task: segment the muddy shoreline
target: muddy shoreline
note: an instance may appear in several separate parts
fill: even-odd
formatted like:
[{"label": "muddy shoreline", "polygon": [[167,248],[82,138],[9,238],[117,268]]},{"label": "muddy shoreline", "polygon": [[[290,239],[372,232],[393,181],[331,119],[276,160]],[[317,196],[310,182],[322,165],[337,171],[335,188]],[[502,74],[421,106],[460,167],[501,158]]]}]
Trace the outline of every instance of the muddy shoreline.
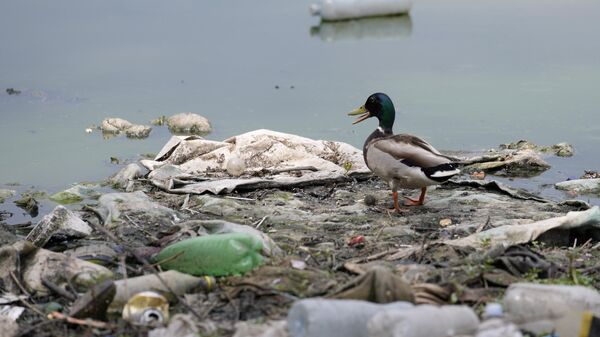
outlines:
[{"label": "muddy shoreline", "polygon": [[[131,180],[121,192],[100,194],[69,208],[95,231],[81,239],[54,235],[43,247],[52,251],[65,252],[80,247],[103,245],[114,252],[92,258],[110,270],[116,279],[153,273],[139,260],[175,242],[198,235],[199,231],[207,222],[224,221],[250,227],[263,233],[273,241],[276,247],[263,265],[246,274],[217,278],[217,285],[213,290],[192,292],[171,300],[171,316],[179,313],[191,315],[202,336],[230,336],[241,332],[241,322],[267,327],[274,321],[285,319],[289,308],[296,299],[333,296],[376,266],[383,266],[412,287],[417,303],[457,303],[469,305],[479,312],[486,302],[497,301],[510,284],[523,281],[546,283],[577,284],[595,287],[600,285],[597,244],[600,234],[595,226],[550,230],[531,240],[515,245],[495,245],[492,239],[484,239],[472,246],[454,245],[454,240],[504,226],[517,226],[563,217],[566,213],[591,209],[586,203],[575,201],[554,202],[495,182],[493,176],[475,180],[466,169],[464,175],[429,191],[425,206],[408,208],[402,215],[381,210],[392,206],[391,193],[385,183],[370,174],[350,175],[336,181],[300,183],[290,187],[268,188],[241,188],[222,195],[204,194],[168,193],[145,175]],[[145,336],[153,328],[131,324],[114,314],[109,315],[101,329],[47,318],[42,313],[56,310],[68,313],[74,301],[51,291],[43,295],[32,294],[25,301],[38,311],[28,308],[17,321],[21,328],[18,336],[72,336],[84,334]],[[19,241],[30,229],[2,224],[0,238],[4,247]],[[107,229],[113,236],[108,236],[98,228]],[[404,191],[404,196],[413,196],[411,191]]]}]

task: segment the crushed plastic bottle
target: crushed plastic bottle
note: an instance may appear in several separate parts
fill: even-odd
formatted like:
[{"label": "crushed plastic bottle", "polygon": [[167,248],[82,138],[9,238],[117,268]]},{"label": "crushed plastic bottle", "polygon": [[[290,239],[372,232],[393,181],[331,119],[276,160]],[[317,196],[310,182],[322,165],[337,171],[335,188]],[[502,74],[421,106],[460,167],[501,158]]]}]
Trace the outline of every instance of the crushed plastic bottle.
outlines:
[{"label": "crushed plastic bottle", "polygon": [[166,270],[175,270],[195,276],[223,276],[235,274],[243,274],[262,264],[263,258],[260,254],[263,247],[261,240],[252,235],[243,233],[231,233],[227,234],[213,234],[184,240],[171,245],[163,249],[152,260]]},{"label": "crushed plastic bottle", "polygon": [[199,290],[210,291],[214,288],[216,281],[214,277],[209,276],[199,277],[193,276],[173,270],[162,272],[158,274],[168,286],[168,288],[164,285],[156,275],[152,274],[115,281],[116,293],[108,310],[113,312],[122,310],[123,306],[129,299],[131,295],[145,291],[153,291],[166,294],[172,291],[177,295],[182,295],[192,290],[198,289]]},{"label": "crushed plastic bottle", "polygon": [[354,18],[378,16],[386,16],[393,15],[408,14],[412,6],[412,0],[371,0],[367,1],[363,0],[323,0],[321,4],[314,4],[310,5],[309,10],[312,15],[320,15],[322,19],[326,21],[345,20]]},{"label": "crushed plastic bottle", "polygon": [[367,322],[372,316],[381,311],[388,310],[400,310],[414,307],[411,303],[405,302],[396,302],[385,304],[377,304],[365,301],[355,300],[341,300],[317,298],[312,298],[296,301],[292,306],[288,314],[287,319],[288,327],[291,337],[362,337],[367,336]]},{"label": "crushed plastic bottle", "polygon": [[122,315],[123,319],[133,323],[144,325],[151,325],[153,326],[166,323],[169,319],[169,303],[165,297],[155,292],[148,291],[137,294],[130,298],[123,309]]},{"label": "crushed plastic bottle", "polygon": [[568,313],[576,310],[581,311],[586,310],[592,312],[595,316],[600,316],[600,293],[592,289],[581,286],[553,285],[547,285],[528,283],[516,283],[509,286],[505,293],[503,301],[507,319],[516,324],[522,329],[538,334],[554,330],[556,326],[556,322]]}]

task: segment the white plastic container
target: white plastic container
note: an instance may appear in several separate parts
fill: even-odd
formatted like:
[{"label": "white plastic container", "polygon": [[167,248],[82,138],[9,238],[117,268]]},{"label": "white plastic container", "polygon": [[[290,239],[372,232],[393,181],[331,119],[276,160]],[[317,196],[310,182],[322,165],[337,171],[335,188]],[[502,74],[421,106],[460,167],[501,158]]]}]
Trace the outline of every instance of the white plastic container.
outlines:
[{"label": "white plastic container", "polygon": [[344,20],[363,17],[407,14],[408,14],[412,6],[412,0],[323,0],[321,4],[314,4],[310,5],[309,9],[312,15],[320,15],[323,20],[327,21]]},{"label": "white plastic container", "polygon": [[379,312],[389,310],[400,311],[414,306],[410,303],[406,302],[395,302],[387,304],[377,304],[365,301],[355,300],[344,300],[332,299],[313,298],[296,301],[292,306],[288,314],[287,320],[290,337],[363,337],[367,336],[367,323],[371,317]]}]

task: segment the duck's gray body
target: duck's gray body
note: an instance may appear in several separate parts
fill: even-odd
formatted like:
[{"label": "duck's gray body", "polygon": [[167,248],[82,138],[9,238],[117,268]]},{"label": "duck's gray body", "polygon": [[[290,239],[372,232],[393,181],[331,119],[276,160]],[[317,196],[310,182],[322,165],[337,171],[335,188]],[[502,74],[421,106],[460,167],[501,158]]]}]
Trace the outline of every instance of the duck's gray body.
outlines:
[{"label": "duck's gray body", "polygon": [[407,134],[389,134],[378,128],[368,137],[363,147],[363,154],[366,164],[372,172],[387,182],[392,190],[396,192],[399,188],[410,189],[417,189],[442,183],[460,172],[450,158],[443,155],[427,142],[419,137]]}]

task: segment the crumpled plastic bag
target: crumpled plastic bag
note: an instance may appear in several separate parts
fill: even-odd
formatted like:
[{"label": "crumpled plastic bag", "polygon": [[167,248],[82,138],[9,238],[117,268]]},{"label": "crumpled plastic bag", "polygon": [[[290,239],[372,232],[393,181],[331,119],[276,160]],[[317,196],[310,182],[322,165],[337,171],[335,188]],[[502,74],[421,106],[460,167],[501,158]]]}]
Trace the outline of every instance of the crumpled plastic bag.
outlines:
[{"label": "crumpled plastic bag", "polygon": [[404,281],[401,277],[396,275],[386,268],[380,266],[376,266],[364,274],[358,277],[345,287],[346,289],[332,296],[332,298],[343,299],[349,299],[364,300],[376,303],[387,303],[401,301],[415,302],[415,298],[412,289],[409,284]]},{"label": "crumpled plastic bag", "polygon": [[163,148],[154,160],[142,160],[141,164],[151,171],[147,178],[156,186],[172,193],[191,193],[198,194],[209,192],[216,194],[232,191],[237,188],[242,189],[268,188],[323,183],[346,180],[354,176],[371,174],[363,161],[362,151],[346,143],[331,141],[316,140],[284,133],[261,129],[232,137],[221,142],[203,139],[195,136],[187,137],[173,137]]},{"label": "crumpled plastic bag", "polygon": [[508,246],[526,243],[535,240],[542,234],[552,229],[558,228],[565,229],[570,229],[588,226],[600,226],[600,209],[597,205],[585,211],[575,211],[569,212],[564,216],[552,218],[528,224],[518,225],[506,225],[479,232],[463,238],[443,241],[444,243],[452,246],[471,247],[478,249],[499,245]]}]

